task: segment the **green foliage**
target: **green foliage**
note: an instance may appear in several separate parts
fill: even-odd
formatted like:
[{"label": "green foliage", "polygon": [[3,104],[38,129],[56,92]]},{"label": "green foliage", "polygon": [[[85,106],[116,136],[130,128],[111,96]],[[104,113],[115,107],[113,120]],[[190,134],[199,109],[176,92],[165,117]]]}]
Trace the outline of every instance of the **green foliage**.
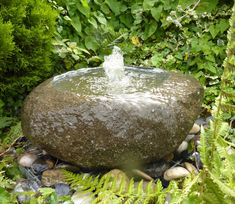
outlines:
[{"label": "green foliage", "polygon": [[[201,142],[199,147],[201,159],[203,163],[203,168],[197,176],[193,175],[183,181],[171,181],[169,186],[163,191],[160,183],[158,181],[157,188],[158,193],[151,195],[151,190],[146,193],[142,194],[142,191],[138,189],[142,189],[142,182],[139,181],[137,191],[131,181],[128,187],[129,191],[123,191],[123,184],[119,185],[121,190],[116,191],[115,185],[117,181],[112,180],[111,186],[109,178],[100,177],[84,177],[84,175],[76,175],[71,173],[65,172],[65,176],[67,180],[75,189],[79,188],[84,191],[95,192],[91,195],[97,195],[107,191],[109,198],[114,203],[124,203],[128,201],[136,203],[140,202],[144,203],[143,199],[149,204],[151,200],[157,203],[181,203],[185,204],[208,203],[226,203],[230,204],[235,203],[235,152],[234,135],[234,130],[229,123],[223,121],[224,119],[231,118],[234,114],[234,73],[235,63],[234,56],[235,11],[235,4],[233,10],[233,14],[230,22],[231,28],[228,36],[227,57],[224,63],[224,72],[222,76],[221,89],[220,95],[217,99],[212,113],[214,118],[209,128],[205,130],[202,127],[201,138]],[[130,192],[134,192],[134,198]],[[227,140],[231,138],[231,142]],[[97,202],[98,197],[94,202]]]},{"label": "green foliage", "polygon": [[83,191],[85,193],[91,192],[91,197],[98,196],[91,202],[94,203],[100,202],[103,203],[107,202],[116,203],[127,203],[125,204],[132,203],[145,203],[156,202],[163,197],[167,195],[164,193],[162,191],[163,188],[159,180],[156,185],[151,182],[148,183],[147,187],[143,187],[143,180],[139,181],[136,186],[132,178],[128,184],[125,179],[118,180],[113,177],[109,175],[99,176],[89,176],[85,174],[77,174],[67,171],[63,171],[66,180],[71,186],[75,190]]},{"label": "green foliage", "polygon": [[[55,29],[55,21],[57,13],[50,7],[45,0],[2,0],[0,3],[0,97],[5,104],[5,108],[14,113],[17,111],[27,93],[40,82],[52,74],[53,69],[49,58],[51,51],[51,42]],[[8,116],[12,114],[8,112]]]},{"label": "green foliage", "polygon": [[180,70],[184,72],[192,74],[206,87],[205,96],[205,104],[211,104],[219,93],[220,78],[223,71],[222,64],[225,57],[225,50],[227,41],[226,36],[226,32],[229,26],[228,19],[231,13],[232,2],[221,2],[217,0],[202,0],[198,1],[174,0],[161,0],[157,1],[149,0],[124,1],[108,0],[93,0],[89,1],[69,0],[59,0],[58,5],[52,0],[53,4],[60,12],[57,29],[57,40],[69,39],[71,42],[75,42],[79,48],[87,50],[76,56],[69,52],[61,58],[56,59],[68,69],[71,69],[88,66],[97,66],[103,60],[103,56],[110,51],[110,46],[118,44],[123,50],[126,64],[161,67],[165,69],[174,70]]}]

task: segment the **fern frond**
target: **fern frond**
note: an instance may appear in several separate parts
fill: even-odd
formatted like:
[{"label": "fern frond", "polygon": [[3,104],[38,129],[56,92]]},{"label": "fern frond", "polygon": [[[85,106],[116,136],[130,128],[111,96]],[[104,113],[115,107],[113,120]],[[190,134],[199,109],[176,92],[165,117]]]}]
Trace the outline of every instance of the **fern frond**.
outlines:
[{"label": "fern frond", "polygon": [[224,183],[219,180],[213,173],[209,172],[210,175],[213,180],[213,182],[217,184],[221,191],[225,194],[230,196],[231,197],[235,198],[235,190],[230,187]]},{"label": "fern frond", "polygon": [[207,143],[207,139],[208,135],[209,135],[210,138],[212,136],[208,134],[207,134],[206,133],[203,127],[201,129],[200,143],[199,148],[200,153],[200,157],[204,165],[204,166],[208,166],[209,164],[208,160],[209,156],[209,153],[207,147],[208,146]]},{"label": "fern frond", "polygon": [[222,191],[218,188],[217,184],[214,183],[211,178],[207,177],[209,178],[207,178],[203,181],[205,186],[205,192],[203,192],[202,197],[203,195],[203,200],[207,202],[206,203],[216,204],[227,203],[225,202],[224,201],[224,195]]},{"label": "fern frond", "polygon": [[[108,200],[112,203],[127,203],[125,204],[132,203],[148,203],[155,200],[163,200],[166,195],[162,190],[162,186],[159,180],[157,183],[154,189],[153,187],[153,182],[150,182],[144,190],[143,184],[143,180],[140,181],[136,187],[132,178],[128,184],[124,178],[121,179],[121,181],[116,178],[109,175],[105,175],[101,177],[97,176],[93,176],[81,174],[77,174],[64,170],[63,171],[64,177],[66,181],[73,189],[81,191],[85,193],[91,193],[91,197],[97,197],[94,199],[94,203],[100,203],[101,199]],[[163,203],[162,201],[157,203]]]}]

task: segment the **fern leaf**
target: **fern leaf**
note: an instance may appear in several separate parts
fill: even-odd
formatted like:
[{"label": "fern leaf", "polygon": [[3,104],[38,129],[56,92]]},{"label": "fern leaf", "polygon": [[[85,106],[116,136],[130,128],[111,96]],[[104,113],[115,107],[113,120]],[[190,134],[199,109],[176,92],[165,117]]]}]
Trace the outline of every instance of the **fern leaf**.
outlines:
[{"label": "fern leaf", "polygon": [[[149,195],[153,194],[154,191],[154,188],[155,187],[152,180],[148,183],[147,187],[146,187],[146,192]],[[153,187],[154,186],[154,187]]]},{"label": "fern leaf", "polygon": [[162,192],[163,188],[161,181],[158,179],[156,185],[156,195],[158,195]]},{"label": "fern leaf", "polygon": [[125,191],[126,193],[126,183],[127,185],[125,178],[123,177],[122,176],[120,186],[118,194],[120,195],[124,194]]},{"label": "fern leaf", "polygon": [[209,162],[208,161],[208,155],[207,146],[206,137],[206,133],[203,127],[201,129],[200,143],[199,148],[200,153],[200,157],[204,165],[204,166],[208,166]]},{"label": "fern leaf", "polygon": [[142,180],[138,183],[137,190],[137,194],[139,195],[143,193],[143,180]]},{"label": "fern leaf", "polygon": [[209,173],[214,183],[216,183],[222,192],[223,192],[227,195],[231,196],[231,197],[235,198],[235,193],[234,189],[231,188],[224,183],[222,182],[210,172]]},{"label": "fern leaf", "polygon": [[134,190],[134,179],[132,178],[129,183],[127,193],[129,195],[133,194]]}]

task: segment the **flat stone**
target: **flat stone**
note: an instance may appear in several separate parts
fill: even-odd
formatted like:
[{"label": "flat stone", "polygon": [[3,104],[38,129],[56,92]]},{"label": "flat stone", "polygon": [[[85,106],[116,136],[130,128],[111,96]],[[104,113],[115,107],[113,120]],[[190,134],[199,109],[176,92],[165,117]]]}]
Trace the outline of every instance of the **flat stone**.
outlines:
[{"label": "flat stone", "polygon": [[[57,76],[58,83],[50,79],[41,84],[32,91],[25,101],[22,111],[22,126],[24,135],[31,139],[34,144],[44,149],[53,156],[63,160],[85,168],[117,168],[124,165],[129,165],[133,160],[141,164],[154,162],[175,151],[187,135],[200,112],[203,93],[203,89],[196,80],[191,77],[179,73],[163,72],[163,78],[156,75],[153,82],[161,79],[159,84],[150,91],[140,92],[132,94],[110,95],[95,94],[91,95],[86,95],[83,90],[78,88],[78,92],[58,88],[62,82],[65,88],[69,82],[68,74]],[[94,68],[87,71],[73,71],[70,75],[74,76],[74,73],[87,73],[101,68]],[[146,73],[148,69],[137,69],[141,73]],[[150,71],[149,78],[155,76]]]},{"label": "flat stone", "polygon": [[190,134],[197,134],[200,130],[200,126],[195,123],[189,133]]},{"label": "flat stone", "polygon": [[186,150],[187,150],[188,146],[188,142],[187,141],[183,141],[180,145],[177,150],[177,153],[181,153]]},{"label": "flat stone", "polygon": [[18,164],[24,167],[31,167],[32,165],[38,157],[37,156],[37,155],[30,153],[24,153],[24,154],[20,156],[18,160]]},{"label": "flat stone", "polygon": [[125,174],[126,173],[118,169],[114,169],[110,171],[104,175],[104,177],[108,177],[112,178],[108,184],[107,185],[108,187],[113,189],[113,180],[112,180],[113,178],[116,182],[115,191],[117,191],[117,193],[120,189],[121,184],[125,185],[123,190],[127,191],[128,190],[129,182],[130,182],[128,176]]},{"label": "flat stone", "polygon": [[184,162],[184,165],[187,170],[192,174],[196,174],[195,175],[199,173],[196,167],[192,164],[188,162]]},{"label": "flat stone", "polygon": [[165,171],[164,175],[164,179],[168,181],[181,178],[185,177],[191,174],[190,173],[187,169],[186,169],[182,167],[174,167],[172,168],[171,168]]},{"label": "flat stone", "polygon": [[71,191],[71,189],[69,185],[62,183],[59,183],[55,184],[55,191],[58,196],[64,196],[68,195]]},{"label": "flat stone", "polygon": [[23,194],[23,192],[29,192],[29,191],[33,192],[37,192],[40,186],[35,182],[30,180],[22,180],[18,182],[15,187],[14,190],[15,193],[18,193],[17,198],[18,202],[21,204],[26,202],[29,201],[31,196],[26,194]]},{"label": "flat stone", "polygon": [[52,186],[59,183],[65,183],[65,180],[63,174],[61,170],[53,169],[51,170],[47,170],[42,173],[42,178],[41,180],[43,185],[48,187],[51,186]]},{"label": "flat stone", "polygon": [[191,134],[187,135],[187,137],[185,139],[186,142],[190,142],[195,136],[194,134]]},{"label": "flat stone", "polygon": [[74,204],[91,204],[92,202],[95,198],[94,195],[93,197],[91,192],[86,193],[81,191],[77,191],[79,192],[75,192],[71,198],[71,200],[72,200]]}]

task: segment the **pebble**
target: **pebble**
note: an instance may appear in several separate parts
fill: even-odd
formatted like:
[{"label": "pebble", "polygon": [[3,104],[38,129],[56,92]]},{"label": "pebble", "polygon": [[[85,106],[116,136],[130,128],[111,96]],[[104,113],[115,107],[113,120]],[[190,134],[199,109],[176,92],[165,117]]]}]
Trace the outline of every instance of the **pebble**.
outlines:
[{"label": "pebble", "polygon": [[212,122],[213,120],[213,116],[210,116],[206,118],[206,123],[209,124],[211,120]]},{"label": "pebble", "polygon": [[200,130],[200,126],[195,123],[194,124],[192,128],[189,133],[190,134],[197,134]]},{"label": "pebble", "polygon": [[61,163],[55,166],[57,167],[55,168],[60,169],[64,169],[68,171],[70,171],[76,173],[80,171],[80,168],[76,166],[69,164],[65,163]]},{"label": "pebble", "polygon": [[62,183],[58,183],[56,184],[55,185],[55,192],[56,192],[58,196],[64,196],[68,195],[71,191],[70,186],[66,184]]},{"label": "pebble", "polygon": [[[14,192],[18,193],[22,192],[26,192],[30,191],[33,192],[37,192],[39,188],[38,184],[36,182],[28,180],[21,180],[23,181],[19,181],[16,185],[14,189]],[[17,199],[20,204],[23,203],[24,203],[30,199],[30,195],[19,194],[18,196],[17,194]]]},{"label": "pebble", "polygon": [[49,187],[59,183],[66,183],[62,172],[60,172],[62,171],[57,169],[53,169],[51,170],[47,170],[42,173],[42,177],[41,182],[42,180],[42,185],[45,186]]},{"label": "pebble", "polygon": [[30,153],[25,153],[19,157],[18,162],[19,165],[25,167],[31,167],[35,161],[36,160],[38,159],[37,155]]},{"label": "pebble", "polygon": [[200,135],[195,135],[194,139],[194,143],[196,146],[200,145]]},{"label": "pebble", "polygon": [[183,141],[180,145],[177,150],[177,154],[178,152],[179,154],[186,150],[187,150],[188,146],[188,142],[187,141]]},{"label": "pebble", "polygon": [[168,181],[181,178],[185,177],[191,174],[190,173],[187,169],[186,169],[182,167],[174,167],[172,168],[171,168],[165,171],[164,174],[164,179]]},{"label": "pebble", "polygon": [[79,192],[75,192],[71,198],[71,200],[72,200],[74,204],[90,204],[95,198],[93,197],[91,192],[85,193],[81,191],[77,191]]},{"label": "pebble", "polygon": [[188,162],[184,162],[184,165],[187,170],[192,174],[198,175],[197,174],[199,173],[196,167],[192,164]]},{"label": "pebble", "polygon": [[197,169],[201,169],[203,165],[202,164],[200,157],[200,154],[197,152],[193,152],[192,157],[194,158]]},{"label": "pebble", "polygon": [[195,136],[194,134],[191,134],[187,135],[187,137],[185,139],[186,142],[190,142]]},{"label": "pebble", "polygon": [[[117,192],[120,188],[121,181],[122,182],[124,182],[125,188],[124,190],[127,191],[128,189],[129,181],[130,183],[129,179],[126,174],[122,171],[118,169],[114,169],[110,171],[103,176],[106,177],[108,176],[115,179],[116,181],[116,185],[115,189]],[[111,187],[113,182],[111,180],[109,186]]]},{"label": "pebble", "polygon": [[197,125],[201,126],[202,125],[206,125],[207,123],[205,119],[206,118],[198,118],[195,122]]},{"label": "pebble", "polygon": [[229,146],[225,149],[227,150],[227,154],[229,155],[233,155],[235,152],[233,148]]},{"label": "pebble", "polygon": [[43,159],[42,158],[38,158],[40,159],[35,160],[31,167],[32,169],[35,173],[36,174],[40,174],[46,170],[51,169],[54,165],[54,163],[52,161]]},{"label": "pebble", "polygon": [[[97,202],[95,203],[102,204],[114,204],[113,199],[118,199],[118,196],[114,195],[110,196],[110,193],[106,191],[102,191],[104,192],[100,192],[97,197]],[[115,202],[116,204],[120,202]]]},{"label": "pebble", "polygon": [[153,178],[144,172],[140,170],[136,169],[133,169],[132,172],[141,177],[147,181],[155,180]]}]

